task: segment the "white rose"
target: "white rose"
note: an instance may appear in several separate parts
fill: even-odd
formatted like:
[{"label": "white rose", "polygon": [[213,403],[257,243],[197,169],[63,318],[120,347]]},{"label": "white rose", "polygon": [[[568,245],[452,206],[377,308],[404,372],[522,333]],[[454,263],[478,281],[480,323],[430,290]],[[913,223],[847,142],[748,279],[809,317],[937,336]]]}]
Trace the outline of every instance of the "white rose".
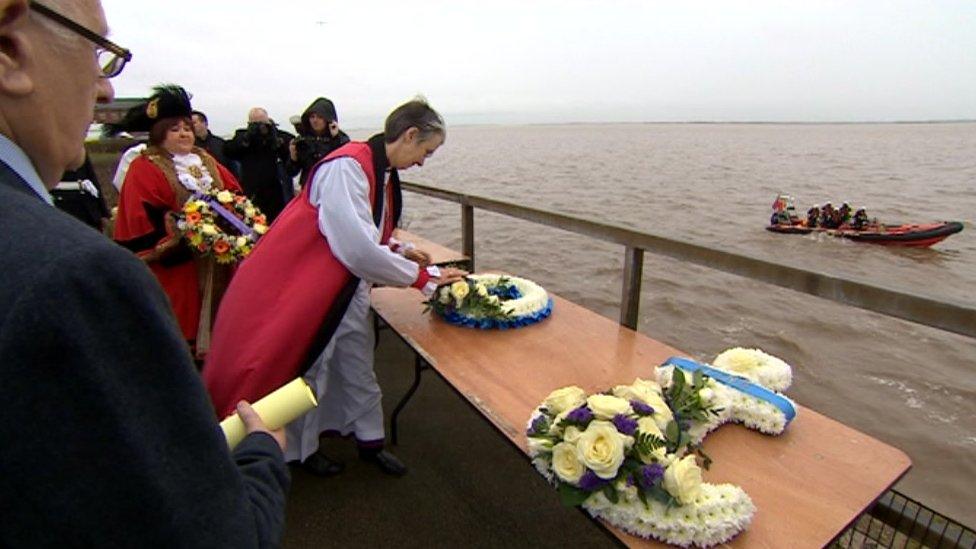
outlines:
[{"label": "white rose", "polygon": [[236,240],[236,246],[239,247],[243,247],[247,244],[248,240],[247,238],[243,236],[239,236]]},{"label": "white rose", "polygon": [[629,402],[621,398],[615,396],[599,394],[589,396],[586,401],[588,406],[597,419],[604,419],[608,420],[619,414],[627,415],[632,412]]},{"label": "white rose", "polygon": [[216,197],[219,202],[224,203],[230,203],[233,199],[233,194],[226,190],[224,190],[217,193]]},{"label": "white rose", "polygon": [[255,224],[253,228],[254,232],[255,232],[260,235],[266,234],[267,230],[267,226],[262,224]]},{"label": "white rose", "polygon": [[701,470],[695,461],[695,455],[691,454],[673,463],[666,469],[663,480],[663,485],[666,491],[676,498],[682,505],[690,504],[700,495],[702,480]]},{"label": "white rose", "polygon": [[637,430],[640,432],[654,435],[660,438],[664,439],[663,433],[652,417],[645,416],[639,418],[637,421]]},{"label": "white rose", "polygon": [[257,213],[256,209],[252,207],[247,207],[249,208],[245,208],[245,215],[248,217],[254,217]]},{"label": "white rose", "polygon": [[707,387],[705,387],[699,391],[699,397],[703,404],[707,404],[711,402],[715,395],[713,390]]},{"label": "white rose", "polygon": [[469,294],[469,288],[467,282],[463,280],[460,280],[453,283],[450,287],[451,294],[457,299],[461,300]]},{"label": "white rose", "polygon": [[613,392],[614,395],[629,401],[636,400],[646,403],[658,411],[658,407],[667,408],[662,398],[662,389],[658,383],[637,378],[630,386],[622,385],[614,387]]},{"label": "white rose", "polygon": [[442,304],[447,305],[451,300],[451,296],[449,291],[445,286],[440,293],[438,301]]},{"label": "white rose", "polygon": [[624,438],[620,435],[613,424],[607,421],[594,420],[580,436],[577,445],[581,461],[599,477],[603,479],[611,479],[615,477],[620,466],[624,462],[625,444]]},{"label": "white rose", "polygon": [[662,390],[659,384],[653,381],[637,378],[630,386],[617,386],[614,390],[615,395],[617,389],[630,389],[637,395],[643,395],[648,392],[652,392],[659,395],[662,394]]},{"label": "white rose", "polygon": [[477,283],[479,284],[476,284],[476,291],[479,296],[484,297],[488,295],[488,291],[485,285],[481,283]]},{"label": "white rose", "polygon": [[581,432],[578,427],[574,425],[569,425],[571,426],[567,426],[562,436],[564,441],[575,445],[578,441],[581,434]]},{"label": "white rose", "polygon": [[547,396],[544,402],[545,406],[551,414],[557,415],[565,411],[574,409],[586,402],[586,393],[580,388],[576,386],[570,386],[555,390]]},{"label": "white rose", "polygon": [[216,227],[212,224],[204,224],[201,229],[202,233],[209,236],[214,236],[218,233]]},{"label": "white rose", "polygon": [[565,442],[561,442],[553,447],[552,452],[552,468],[558,478],[564,481],[575,485],[585,472],[585,468],[579,459],[576,445]]}]

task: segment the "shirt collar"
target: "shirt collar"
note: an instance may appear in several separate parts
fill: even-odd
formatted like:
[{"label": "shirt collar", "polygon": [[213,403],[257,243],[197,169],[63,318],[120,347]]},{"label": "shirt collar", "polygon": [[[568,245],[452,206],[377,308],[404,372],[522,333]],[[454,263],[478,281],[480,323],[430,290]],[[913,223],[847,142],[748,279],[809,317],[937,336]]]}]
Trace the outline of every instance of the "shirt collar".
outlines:
[{"label": "shirt collar", "polygon": [[30,189],[48,204],[53,206],[53,199],[42,182],[34,166],[28,157],[21,148],[5,136],[0,133],[0,159],[19,175],[27,184]]}]

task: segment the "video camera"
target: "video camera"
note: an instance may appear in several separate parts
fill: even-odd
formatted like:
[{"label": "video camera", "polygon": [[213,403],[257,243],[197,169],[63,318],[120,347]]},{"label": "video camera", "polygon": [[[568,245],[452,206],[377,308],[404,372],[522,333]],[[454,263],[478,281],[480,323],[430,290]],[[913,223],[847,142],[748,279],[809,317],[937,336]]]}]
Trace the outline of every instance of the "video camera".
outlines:
[{"label": "video camera", "polygon": [[246,134],[250,141],[256,145],[260,146],[269,145],[276,147],[280,146],[278,132],[276,126],[270,122],[256,121],[247,123]]}]

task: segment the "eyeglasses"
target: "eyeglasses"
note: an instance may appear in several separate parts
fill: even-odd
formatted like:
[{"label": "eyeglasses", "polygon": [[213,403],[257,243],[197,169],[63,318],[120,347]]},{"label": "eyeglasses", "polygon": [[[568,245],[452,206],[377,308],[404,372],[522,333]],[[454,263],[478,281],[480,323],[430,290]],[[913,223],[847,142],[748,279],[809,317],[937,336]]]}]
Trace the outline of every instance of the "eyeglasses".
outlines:
[{"label": "eyeglasses", "polygon": [[101,78],[111,78],[120,74],[127,62],[131,60],[132,56],[131,52],[68,18],[35,1],[29,1],[30,8],[40,14],[56,22],[96,44],[96,57],[102,73]]}]

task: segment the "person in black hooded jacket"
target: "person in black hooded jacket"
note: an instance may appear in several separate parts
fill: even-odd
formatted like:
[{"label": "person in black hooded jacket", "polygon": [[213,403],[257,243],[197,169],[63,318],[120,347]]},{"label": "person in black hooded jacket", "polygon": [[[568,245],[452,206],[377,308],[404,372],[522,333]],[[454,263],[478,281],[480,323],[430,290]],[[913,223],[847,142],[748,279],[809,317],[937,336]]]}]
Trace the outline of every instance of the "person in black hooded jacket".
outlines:
[{"label": "person in black hooded jacket", "polygon": [[291,142],[289,149],[290,156],[289,173],[293,176],[301,172],[300,183],[304,185],[307,175],[312,167],[320,160],[336,149],[350,141],[349,135],[339,129],[337,112],[332,101],[323,97],[319,97],[311,103],[307,109],[302,113],[299,129],[299,136]]}]

